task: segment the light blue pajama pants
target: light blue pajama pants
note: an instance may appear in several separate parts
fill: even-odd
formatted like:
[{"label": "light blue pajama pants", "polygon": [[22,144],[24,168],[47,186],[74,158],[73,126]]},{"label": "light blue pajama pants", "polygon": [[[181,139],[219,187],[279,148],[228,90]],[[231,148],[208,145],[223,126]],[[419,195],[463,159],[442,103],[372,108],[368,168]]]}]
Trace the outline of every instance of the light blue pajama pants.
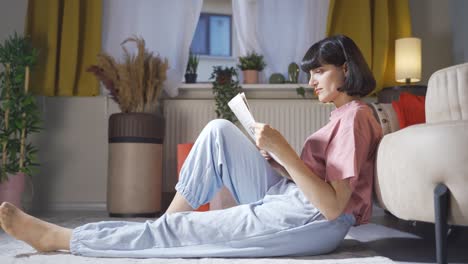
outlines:
[{"label": "light blue pajama pants", "polygon": [[228,188],[239,205],[228,209],[203,212],[186,212],[166,214],[156,220],[151,220],[141,223],[118,221],[109,221],[86,224],[73,230],[70,246],[72,254],[89,256],[106,257],[157,258],[184,257],[258,257],[312,255],[322,254],[335,250],[355,221],[353,215],[345,214],[332,221],[327,221],[322,215],[306,198],[294,183],[278,175],[244,134],[230,122],[218,119],[210,122],[201,133],[181,170],[180,180],[175,189],[183,195],[193,208],[208,202],[223,185]]}]

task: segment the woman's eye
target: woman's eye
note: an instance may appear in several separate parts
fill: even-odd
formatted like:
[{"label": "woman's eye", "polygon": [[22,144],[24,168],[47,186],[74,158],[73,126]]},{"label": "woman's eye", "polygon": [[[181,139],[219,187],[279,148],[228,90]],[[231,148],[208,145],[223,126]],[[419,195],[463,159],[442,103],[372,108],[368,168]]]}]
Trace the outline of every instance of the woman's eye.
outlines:
[{"label": "woman's eye", "polygon": [[322,73],[322,69],[317,69],[313,71],[315,72],[313,73]]}]

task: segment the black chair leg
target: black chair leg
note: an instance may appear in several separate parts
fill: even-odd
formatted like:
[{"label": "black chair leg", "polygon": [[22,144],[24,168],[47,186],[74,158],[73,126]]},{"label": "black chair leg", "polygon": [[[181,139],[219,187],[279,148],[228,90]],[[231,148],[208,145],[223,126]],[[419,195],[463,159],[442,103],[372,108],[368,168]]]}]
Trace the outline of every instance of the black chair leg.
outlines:
[{"label": "black chair leg", "polygon": [[434,190],[434,197],[435,219],[435,227],[436,249],[436,253],[437,263],[442,264],[447,264],[447,243],[448,219],[449,195],[449,191],[447,187],[443,184],[438,184]]}]

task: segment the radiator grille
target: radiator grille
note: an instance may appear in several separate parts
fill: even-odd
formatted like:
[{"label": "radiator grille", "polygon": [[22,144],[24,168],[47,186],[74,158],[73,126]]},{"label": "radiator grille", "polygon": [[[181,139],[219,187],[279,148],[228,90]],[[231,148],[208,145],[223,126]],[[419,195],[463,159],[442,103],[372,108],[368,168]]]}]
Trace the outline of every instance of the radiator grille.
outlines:
[{"label": "radiator grille", "polygon": [[[299,153],[306,138],[328,122],[330,112],[335,108],[332,104],[323,104],[317,101],[305,100],[289,100],[279,99],[259,100],[249,100],[250,107],[257,122],[268,123],[282,133],[298,154]],[[214,110],[214,100],[167,100],[164,102],[166,129],[165,131],[163,172],[164,176],[164,191],[173,191],[177,180],[176,169],[177,163],[176,156],[177,144],[190,142],[194,142],[203,128],[208,122],[216,117]]]}]

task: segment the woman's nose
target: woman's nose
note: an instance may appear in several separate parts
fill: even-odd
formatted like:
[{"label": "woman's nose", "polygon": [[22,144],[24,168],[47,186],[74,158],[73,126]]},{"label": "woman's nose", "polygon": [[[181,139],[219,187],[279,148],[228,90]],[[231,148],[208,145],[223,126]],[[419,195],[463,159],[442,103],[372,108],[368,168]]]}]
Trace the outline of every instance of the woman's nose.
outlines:
[{"label": "woman's nose", "polygon": [[310,79],[308,84],[310,84],[308,85],[312,87],[316,86],[317,82],[313,77],[313,74]]}]

